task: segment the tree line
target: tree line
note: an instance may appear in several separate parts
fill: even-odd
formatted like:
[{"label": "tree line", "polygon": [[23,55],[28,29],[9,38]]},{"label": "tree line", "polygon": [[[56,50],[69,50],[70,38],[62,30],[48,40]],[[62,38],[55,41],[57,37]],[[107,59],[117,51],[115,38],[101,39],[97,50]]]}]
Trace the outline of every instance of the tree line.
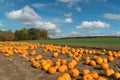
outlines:
[{"label": "tree line", "polygon": [[34,40],[47,39],[48,38],[48,34],[47,30],[42,30],[34,28],[28,28],[30,29],[24,28],[17,30],[14,32],[10,31],[12,30],[2,31],[0,29],[0,41],[14,41],[17,40],[15,41],[24,40]]}]

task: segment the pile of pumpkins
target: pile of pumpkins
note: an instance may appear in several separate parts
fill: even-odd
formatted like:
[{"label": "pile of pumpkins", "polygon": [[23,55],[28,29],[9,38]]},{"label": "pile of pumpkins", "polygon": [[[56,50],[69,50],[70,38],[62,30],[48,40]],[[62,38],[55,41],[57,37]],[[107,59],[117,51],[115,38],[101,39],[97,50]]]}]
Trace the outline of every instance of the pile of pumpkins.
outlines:
[{"label": "pile of pumpkins", "polygon": [[[72,48],[66,45],[64,46],[58,46],[51,44],[42,44],[36,43],[18,42],[0,42],[0,53],[2,53],[5,57],[9,57],[15,55],[13,54],[17,54],[21,56],[21,57],[29,60],[34,68],[38,69],[40,68],[52,75],[54,75],[58,72],[61,73],[61,76],[58,76],[57,80],[72,80],[72,78],[76,78],[75,79],[80,76],[81,73],[82,77],[82,80],[107,80],[107,77],[111,77],[115,79],[116,80],[120,80],[120,72],[113,71],[115,70],[111,68],[110,69],[109,63],[114,61],[115,58],[120,58],[120,51],[116,51],[108,50],[108,51],[104,49],[102,50],[89,49],[77,48]],[[80,72],[80,70],[76,68],[77,64],[84,59],[85,65],[88,65],[94,67],[97,65],[100,65],[100,69],[103,70],[104,70],[105,74],[106,77],[101,76],[97,71],[92,71],[88,69],[85,69]],[[41,54],[47,53],[50,52],[48,53],[53,55],[51,57],[56,59],[56,61],[52,61],[51,59],[44,59],[44,56]],[[36,49],[40,49],[38,48],[42,48],[42,53],[38,53],[37,54]],[[60,58],[58,57],[62,55],[66,55],[68,58]],[[100,55],[107,55],[107,57],[103,57]],[[89,55],[93,55],[93,57],[87,56],[84,55]],[[70,58],[69,62],[68,59],[69,58]]]}]

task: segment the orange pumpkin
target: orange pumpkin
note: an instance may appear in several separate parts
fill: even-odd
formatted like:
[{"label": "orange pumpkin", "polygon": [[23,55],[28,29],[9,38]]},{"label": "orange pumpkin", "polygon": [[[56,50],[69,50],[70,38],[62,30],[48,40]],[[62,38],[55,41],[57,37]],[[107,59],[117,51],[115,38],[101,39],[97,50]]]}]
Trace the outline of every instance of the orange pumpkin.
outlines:
[{"label": "orange pumpkin", "polygon": [[37,55],[35,59],[38,60],[42,59],[42,55],[38,54],[40,55]]},{"label": "orange pumpkin", "polygon": [[110,62],[114,61],[114,57],[112,56],[108,56],[108,59]]},{"label": "orange pumpkin", "polygon": [[68,73],[64,73],[63,76],[65,80],[71,80],[71,78],[69,74]]},{"label": "orange pumpkin", "polygon": [[71,78],[69,74],[68,73],[64,73],[63,75],[58,77],[57,80],[71,80]]},{"label": "orange pumpkin", "polygon": [[66,59],[62,59],[61,62],[62,65],[66,65],[67,64],[67,60]]},{"label": "orange pumpkin", "polygon": [[116,78],[117,80],[120,79],[120,73],[119,72],[115,72],[113,76],[115,80]]},{"label": "orange pumpkin", "polygon": [[115,73],[113,69],[109,68],[105,70],[105,73],[107,77],[108,77],[114,74]]},{"label": "orange pumpkin", "polygon": [[70,71],[70,75],[73,77],[78,77],[80,73],[79,70],[74,68],[75,69],[71,69]]},{"label": "orange pumpkin", "polygon": [[99,74],[96,72],[94,70],[91,74],[95,80],[96,79],[99,77]]},{"label": "orange pumpkin", "polygon": [[77,65],[77,61],[75,60],[71,60],[71,62],[75,67]]},{"label": "orange pumpkin", "polygon": [[87,69],[85,69],[82,71],[83,75],[89,74],[91,72]]},{"label": "orange pumpkin", "polygon": [[96,66],[96,62],[93,60],[91,60],[90,63],[91,66]]},{"label": "orange pumpkin", "polygon": [[44,71],[48,71],[48,69],[49,69],[51,65],[47,63],[44,65],[43,64],[43,69]]},{"label": "orange pumpkin", "polygon": [[54,52],[52,56],[56,58],[57,56],[58,58],[58,52]]},{"label": "orange pumpkin", "polygon": [[76,66],[74,64],[70,62],[71,63],[67,63],[69,64],[67,65],[69,69],[72,69]]},{"label": "orange pumpkin", "polygon": [[65,76],[60,76],[56,79],[59,80],[67,80],[63,77]]},{"label": "orange pumpkin", "polygon": [[96,63],[101,64],[103,63],[103,59],[100,57],[98,57],[94,60],[96,60]]},{"label": "orange pumpkin", "polygon": [[67,70],[67,66],[65,65],[61,65],[60,67],[59,65],[58,71],[62,73],[66,71]]},{"label": "orange pumpkin", "polygon": [[61,62],[60,61],[56,61],[56,65],[59,66],[61,65]]},{"label": "orange pumpkin", "polygon": [[100,78],[99,76],[97,80],[108,80],[105,78],[100,76]]},{"label": "orange pumpkin", "polygon": [[109,68],[109,64],[107,63],[102,63],[101,66],[101,68],[105,70]]},{"label": "orange pumpkin", "polygon": [[88,64],[92,61],[90,59],[86,59],[85,62],[87,64]]},{"label": "orange pumpkin", "polygon": [[52,68],[51,66],[48,70],[48,73],[52,74],[56,74],[56,68],[52,66]]},{"label": "orange pumpkin", "polygon": [[107,63],[108,61],[108,59],[107,58],[103,58],[103,63]]},{"label": "orange pumpkin", "polygon": [[85,74],[84,76],[83,74],[82,80],[94,80],[92,75],[90,74]]}]

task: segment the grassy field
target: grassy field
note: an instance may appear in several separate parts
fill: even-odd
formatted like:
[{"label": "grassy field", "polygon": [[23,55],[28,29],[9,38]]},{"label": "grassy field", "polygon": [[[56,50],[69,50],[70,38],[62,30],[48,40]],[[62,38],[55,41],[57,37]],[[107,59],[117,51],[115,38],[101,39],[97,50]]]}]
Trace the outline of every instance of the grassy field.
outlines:
[{"label": "grassy field", "polygon": [[44,43],[48,43],[60,45],[68,45],[74,47],[78,47],[93,48],[103,48],[115,50],[120,50],[120,38],[81,38],[79,39],[59,39],[45,40],[27,40],[27,42],[33,42]]}]

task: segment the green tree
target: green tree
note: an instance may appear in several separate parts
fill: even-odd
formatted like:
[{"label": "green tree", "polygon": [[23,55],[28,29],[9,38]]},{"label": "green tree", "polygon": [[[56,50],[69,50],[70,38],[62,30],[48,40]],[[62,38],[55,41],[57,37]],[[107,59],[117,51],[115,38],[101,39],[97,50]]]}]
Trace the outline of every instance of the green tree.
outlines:
[{"label": "green tree", "polygon": [[15,32],[15,39],[18,40],[28,40],[29,39],[29,35],[27,29],[25,28],[21,28],[23,29],[17,30]]},{"label": "green tree", "polygon": [[47,30],[39,30],[39,35],[40,39],[47,39],[48,38],[48,34]]},{"label": "green tree", "polygon": [[38,30],[35,28],[30,28],[29,30],[28,28],[29,38],[29,39],[34,40],[40,39],[39,38],[39,30]]},{"label": "green tree", "polygon": [[8,31],[0,31],[0,40],[3,41],[13,41],[15,38],[14,33],[10,30],[6,30]]}]

